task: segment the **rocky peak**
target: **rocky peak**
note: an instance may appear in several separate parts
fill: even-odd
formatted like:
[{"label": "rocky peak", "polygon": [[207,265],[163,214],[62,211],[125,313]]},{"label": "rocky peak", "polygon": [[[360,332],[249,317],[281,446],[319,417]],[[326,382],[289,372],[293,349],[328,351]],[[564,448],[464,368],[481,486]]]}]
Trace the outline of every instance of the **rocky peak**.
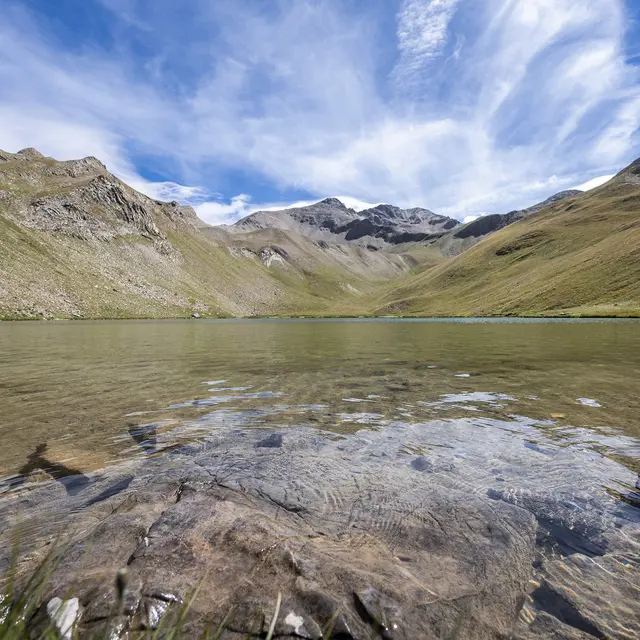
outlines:
[{"label": "rocky peak", "polygon": [[330,197],[324,199],[316,204],[315,206],[323,205],[325,206],[336,207],[340,208],[345,209],[347,208],[342,201],[334,197]]},{"label": "rocky peak", "polygon": [[97,158],[93,156],[88,156],[74,162],[83,164],[87,166],[91,166],[95,168],[103,171],[107,170],[106,166]]},{"label": "rocky peak", "polygon": [[402,211],[400,208],[389,204],[380,204],[373,207],[361,211],[360,214],[364,217],[370,218],[378,215],[389,218],[397,218]]},{"label": "rocky peak", "polygon": [[408,242],[416,242],[437,237],[460,223],[456,220],[435,214],[428,209],[416,208],[405,210],[390,204],[381,204],[358,212],[345,206],[339,199],[331,197],[307,206],[276,211],[260,211],[252,214],[234,224],[230,229],[235,232],[244,232],[262,228],[273,228],[290,230],[317,239],[355,241],[369,246],[371,238],[376,238],[378,242],[387,242],[393,244]]},{"label": "rocky peak", "polygon": [[46,157],[34,148],[26,148],[17,152],[15,155],[25,159],[38,159]]},{"label": "rocky peak", "polygon": [[640,158],[636,160],[617,175],[616,178],[618,178],[625,182],[636,186],[640,185]]}]

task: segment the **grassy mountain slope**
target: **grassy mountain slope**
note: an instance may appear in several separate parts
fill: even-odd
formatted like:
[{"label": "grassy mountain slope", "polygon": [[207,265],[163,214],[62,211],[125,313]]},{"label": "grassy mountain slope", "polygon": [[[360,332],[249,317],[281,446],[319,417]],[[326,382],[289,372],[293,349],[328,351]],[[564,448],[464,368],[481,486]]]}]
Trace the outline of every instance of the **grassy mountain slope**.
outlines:
[{"label": "grassy mountain slope", "polygon": [[191,315],[365,315],[640,315],[640,160],[597,190],[551,202],[540,210],[494,232],[452,259],[440,244],[445,236],[431,242],[399,244],[379,250],[341,240],[332,241],[283,228],[252,228],[243,232],[205,225],[190,207],[155,201],[135,191],[110,174],[96,158],[59,162],[28,149],[14,155],[0,151],[0,318],[77,317],[170,317]]},{"label": "grassy mountain slope", "polygon": [[255,237],[230,242],[211,233],[189,207],[155,201],[137,192],[114,177],[94,158],[64,162],[43,157],[32,149],[16,154],[0,153],[0,318],[75,317],[166,317],[192,314],[225,315],[359,313],[363,292],[370,292],[379,279],[395,277],[407,271],[408,265],[400,256],[384,256],[357,248],[343,248],[282,233],[277,238],[264,233]]},{"label": "grassy mountain slope", "polygon": [[640,316],[640,161],[636,161],[607,184],[588,193],[554,203],[531,216],[498,231],[456,257],[408,278],[399,286],[390,286],[371,303],[376,313],[398,313],[412,315],[506,315],[513,314],[558,315],[619,315]]}]

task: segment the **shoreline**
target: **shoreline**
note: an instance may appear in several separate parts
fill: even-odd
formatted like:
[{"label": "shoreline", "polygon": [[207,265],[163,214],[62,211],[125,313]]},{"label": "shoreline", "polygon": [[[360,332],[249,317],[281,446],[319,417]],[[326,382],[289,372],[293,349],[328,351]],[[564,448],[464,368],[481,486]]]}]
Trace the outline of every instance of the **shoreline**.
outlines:
[{"label": "shoreline", "polygon": [[134,320],[149,321],[172,320],[220,320],[224,321],[235,320],[410,320],[453,321],[466,320],[470,321],[505,320],[591,320],[605,319],[620,320],[640,320],[640,310],[624,314],[585,313],[581,314],[572,314],[561,312],[541,315],[525,313],[519,314],[489,315],[384,315],[340,314],[329,315],[313,314],[260,315],[242,316],[201,315],[197,318],[185,315],[151,316],[125,316],[53,317],[49,318],[37,317],[0,317],[0,322],[15,322],[104,321],[127,321]]}]

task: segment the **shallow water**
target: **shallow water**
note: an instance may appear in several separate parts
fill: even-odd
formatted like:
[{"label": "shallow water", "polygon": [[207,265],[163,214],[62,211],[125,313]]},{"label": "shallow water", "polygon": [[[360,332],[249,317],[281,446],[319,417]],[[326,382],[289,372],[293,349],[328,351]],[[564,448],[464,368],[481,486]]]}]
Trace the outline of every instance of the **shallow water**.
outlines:
[{"label": "shallow water", "polygon": [[[1,491],[80,472],[87,473],[120,459],[150,455],[225,427],[282,429],[303,426],[344,435],[363,430],[396,430],[439,422],[431,443],[422,432],[420,443],[403,442],[408,456],[454,447],[446,438],[449,423],[457,455],[472,456],[489,438],[496,451],[519,441],[534,457],[561,450],[590,451],[621,463],[623,472],[605,471],[612,477],[599,480],[615,492],[639,471],[640,405],[640,321],[590,321],[453,320],[443,321],[353,320],[201,320],[197,321],[115,321],[0,324],[0,463]],[[501,475],[484,455],[487,475]]]}]

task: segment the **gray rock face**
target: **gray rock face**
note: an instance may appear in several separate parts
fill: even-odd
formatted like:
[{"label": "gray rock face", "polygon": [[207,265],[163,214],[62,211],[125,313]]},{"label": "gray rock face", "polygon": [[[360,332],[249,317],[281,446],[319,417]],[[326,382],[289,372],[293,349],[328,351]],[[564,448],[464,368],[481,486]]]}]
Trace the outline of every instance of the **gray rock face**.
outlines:
[{"label": "gray rock face", "polygon": [[[300,427],[278,432],[236,429],[219,430],[204,442],[182,447],[163,456],[128,462],[75,483],[54,483],[0,502],[0,524],[7,533],[20,526],[23,558],[42,558],[49,541],[61,536],[60,561],[54,566],[43,600],[78,598],[80,637],[103,633],[107,623],[116,638],[130,629],[154,628],[163,614],[177,609],[199,587],[186,619],[187,637],[199,637],[209,617],[217,624],[227,616],[223,638],[263,637],[271,624],[278,593],[283,601],[275,626],[275,638],[436,638],[581,637],[616,638],[640,632],[632,603],[638,587],[638,527],[612,527],[614,521],[629,523],[628,510],[624,519],[615,515],[616,501],[587,503],[578,491],[573,497],[525,490],[487,494],[467,481],[478,473],[461,465],[483,464],[481,451],[477,460],[445,459],[447,448],[416,457],[392,453],[405,442],[415,442],[421,431],[390,427],[380,432],[364,432],[338,439]],[[504,473],[515,472],[524,457],[538,456],[542,466],[567,464],[516,444],[502,459]],[[127,595],[117,611],[113,586],[117,571],[124,566],[129,572]],[[580,553],[551,544],[548,539],[563,540],[574,533],[581,542]],[[11,558],[8,544],[0,551],[0,569],[6,571]],[[24,560],[23,579],[34,563]],[[583,465],[576,459],[575,472],[580,475]],[[592,536],[594,548],[583,543]]]},{"label": "gray rock face", "polygon": [[338,239],[366,244],[373,239],[383,243],[396,244],[436,238],[460,224],[457,220],[438,215],[426,209],[416,208],[404,210],[388,204],[383,204],[358,212],[348,208],[337,198],[328,198],[317,203],[304,207],[269,212],[265,211],[256,212],[228,228],[236,232],[246,232],[258,229],[271,228],[289,230],[315,238]]},{"label": "gray rock face", "polygon": [[640,185],[640,159],[637,159],[630,165],[617,175],[615,179],[619,181],[623,182],[636,186]]}]

